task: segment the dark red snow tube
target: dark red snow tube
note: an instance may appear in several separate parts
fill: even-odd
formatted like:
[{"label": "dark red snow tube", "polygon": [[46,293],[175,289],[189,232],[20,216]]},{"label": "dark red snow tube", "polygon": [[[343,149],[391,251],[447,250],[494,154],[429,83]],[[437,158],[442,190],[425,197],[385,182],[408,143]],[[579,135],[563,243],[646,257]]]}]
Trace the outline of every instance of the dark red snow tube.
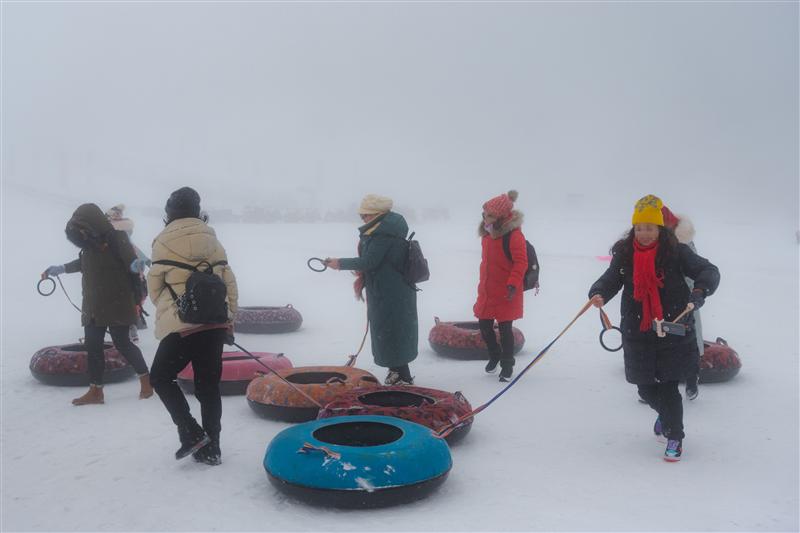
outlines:
[{"label": "dark red snow tube", "polygon": [[[85,344],[72,344],[43,348],[36,352],[31,359],[29,368],[33,377],[45,384],[63,386],[89,386],[88,365],[88,359]],[[104,343],[105,370],[103,379],[105,384],[122,381],[135,375],[135,370],[111,343]]]},{"label": "dark red snow tube", "polygon": [[738,374],[742,365],[738,353],[728,346],[727,342],[723,339],[718,337],[715,342],[704,341],[704,353],[701,357],[700,362],[699,383],[713,383],[727,381],[731,379]]},{"label": "dark red snow tube", "polygon": [[[256,377],[263,374],[269,373],[269,370],[260,364],[246,353],[238,351],[234,352],[222,352],[222,374],[220,382],[220,394],[225,395],[244,395],[250,382]],[[268,367],[276,371],[293,367],[291,361],[281,353],[250,352]],[[186,392],[191,394],[195,392],[193,367],[190,363],[178,374],[177,379],[179,386]]]},{"label": "dark red snow tube", "polygon": [[[433,389],[411,386],[390,386],[377,388],[358,388],[340,394],[319,411],[318,419],[340,416],[365,415],[379,415],[395,417],[423,425],[435,431],[439,431],[472,411],[471,405],[460,392],[454,393]],[[450,433],[446,440],[452,444],[462,439],[471,429],[473,418],[469,418]]]},{"label": "dark red snow tube", "polygon": [[[435,325],[431,330],[429,336],[429,343],[433,350],[440,355],[463,360],[488,360],[488,350],[480,334],[478,321],[460,322],[444,322],[435,317]],[[514,354],[518,353],[524,345],[525,341],[524,335],[517,327],[512,328],[515,342]],[[495,323],[495,334],[499,342],[499,330]]]},{"label": "dark red snow tube", "polygon": [[265,334],[290,332],[299,329],[303,321],[302,316],[290,303],[289,304],[283,307],[239,307],[236,314],[234,325],[235,332]]}]

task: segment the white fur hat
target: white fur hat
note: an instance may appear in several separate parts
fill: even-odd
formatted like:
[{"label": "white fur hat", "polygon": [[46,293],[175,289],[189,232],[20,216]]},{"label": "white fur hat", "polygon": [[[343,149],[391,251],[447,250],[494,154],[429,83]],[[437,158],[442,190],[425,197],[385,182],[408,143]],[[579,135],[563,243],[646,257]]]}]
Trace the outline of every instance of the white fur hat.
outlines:
[{"label": "white fur hat", "polygon": [[366,215],[381,214],[390,211],[393,206],[393,202],[390,198],[374,194],[367,194],[362,200],[358,210],[359,214]]}]

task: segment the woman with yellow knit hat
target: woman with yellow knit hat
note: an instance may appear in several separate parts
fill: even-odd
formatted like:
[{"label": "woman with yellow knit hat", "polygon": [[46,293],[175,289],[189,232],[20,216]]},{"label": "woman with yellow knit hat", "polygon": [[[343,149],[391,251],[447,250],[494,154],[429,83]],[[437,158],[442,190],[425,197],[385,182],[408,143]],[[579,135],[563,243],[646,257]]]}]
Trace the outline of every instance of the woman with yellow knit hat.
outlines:
[{"label": "woman with yellow knit hat", "polygon": [[[611,265],[590,289],[589,296],[593,306],[601,307],[622,289],[621,322],[626,378],[628,382],[637,385],[641,396],[658,414],[653,430],[656,436],[668,439],[664,459],[671,462],[680,460],[684,435],[682,399],[677,384],[686,376],[696,350],[696,336],[693,317],[691,313],[680,322],[686,326],[686,336],[670,335],[660,336],[653,328],[654,320],[674,321],[691,303],[696,310],[717,289],[720,277],[717,267],[695,253],[685,244],[679,243],[674,233],[665,226],[662,210],[663,202],[651,194],[637,201],[632,218],[632,227],[626,236],[613,245]],[[694,288],[690,290],[686,282],[687,277],[694,281]]]}]

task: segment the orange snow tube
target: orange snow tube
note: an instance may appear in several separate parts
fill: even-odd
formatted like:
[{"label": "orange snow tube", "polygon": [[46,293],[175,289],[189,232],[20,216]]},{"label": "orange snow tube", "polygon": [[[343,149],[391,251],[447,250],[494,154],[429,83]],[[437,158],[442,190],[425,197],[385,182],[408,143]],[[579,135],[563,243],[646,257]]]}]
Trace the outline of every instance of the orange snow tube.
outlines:
[{"label": "orange snow tube", "polygon": [[341,366],[311,366],[278,370],[278,374],[295,387],[290,386],[271,372],[251,381],[247,388],[246,394],[249,405],[256,413],[265,418],[289,422],[306,422],[317,418],[319,408],[296,389],[300,390],[319,404],[324,406],[342,393],[361,387],[380,387],[378,379],[369,372],[357,368]]}]

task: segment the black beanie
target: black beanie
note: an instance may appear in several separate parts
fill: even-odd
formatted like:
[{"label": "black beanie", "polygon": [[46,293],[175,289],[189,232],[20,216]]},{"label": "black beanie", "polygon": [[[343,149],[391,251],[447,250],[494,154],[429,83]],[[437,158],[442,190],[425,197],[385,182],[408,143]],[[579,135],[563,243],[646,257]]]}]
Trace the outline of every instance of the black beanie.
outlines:
[{"label": "black beanie", "polygon": [[170,221],[182,218],[199,218],[200,212],[200,197],[196,190],[189,187],[182,187],[172,193],[167,201],[165,208],[167,217]]}]

